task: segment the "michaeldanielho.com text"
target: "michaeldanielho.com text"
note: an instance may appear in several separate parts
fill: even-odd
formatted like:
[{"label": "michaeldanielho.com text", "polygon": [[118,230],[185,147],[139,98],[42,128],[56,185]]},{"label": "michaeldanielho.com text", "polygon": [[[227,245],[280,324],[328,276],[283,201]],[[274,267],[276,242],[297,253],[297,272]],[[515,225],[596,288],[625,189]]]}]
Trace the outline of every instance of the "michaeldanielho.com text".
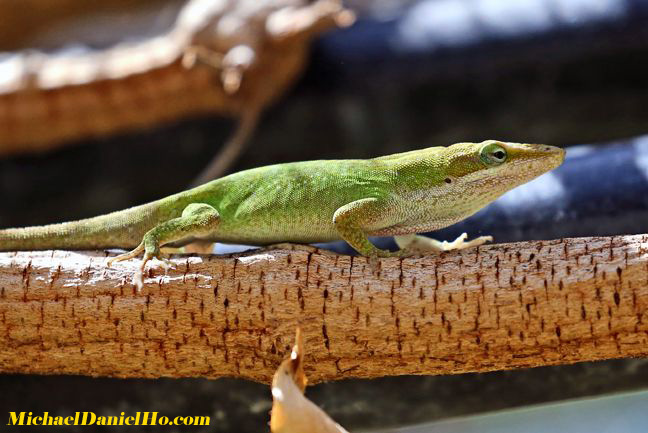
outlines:
[{"label": "michaeldanielho.com text", "polygon": [[160,416],[158,412],[137,412],[133,415],[127,417],[123,411],[119,416],[99,416],[92,412],[75,412],[74,415],[66,416],[53,416],[46,412],[41,415],[35,415],[31,412],[9,412],[8,426],[36,426],[40,425],[47,426],[74,426],[95,425],[118,426],[126,425],[141,426],[147,426],[166,425],[175,426],[210,425],[210,417],[206,416],[178,416],[174,417]]}]

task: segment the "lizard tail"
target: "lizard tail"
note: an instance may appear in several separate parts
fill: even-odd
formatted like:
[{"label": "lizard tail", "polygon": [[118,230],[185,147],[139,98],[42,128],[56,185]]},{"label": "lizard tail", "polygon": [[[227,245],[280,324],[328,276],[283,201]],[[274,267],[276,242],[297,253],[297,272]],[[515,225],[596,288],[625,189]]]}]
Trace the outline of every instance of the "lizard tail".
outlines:
[{"label": "lizard tail", "polygon": [[162,218],[160,208],[155,201],[144,205],[92,218],[69,222],[23,228],[12,228],[0,230],[0,251],[23,250],[71,249],[89,249],[114,247],[133,248],[139,244],[144,234]]}]

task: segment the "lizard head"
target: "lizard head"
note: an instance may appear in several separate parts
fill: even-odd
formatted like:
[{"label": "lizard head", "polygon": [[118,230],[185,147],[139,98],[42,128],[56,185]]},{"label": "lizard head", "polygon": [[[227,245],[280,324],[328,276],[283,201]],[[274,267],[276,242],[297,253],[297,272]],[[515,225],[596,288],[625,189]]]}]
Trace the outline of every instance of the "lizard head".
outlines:
[{"label": "lizard head", "polygon": [[557,147],[541,144],[508,143],[495,140],[488,140],[481,143],[476,143],[473,148],[474,158],[478,158],[481,166],[479,170],[487,183],[503,183],[509,186],[505,189],[509,189],[527,182],[536,177],[561,165],[564,160],[565,151]]},{"label": "lizard head", "polygon": [[444,157],[446,170],[443,181],[453,190],[460,192],[469,203],[471,207],[479,208],[492,201],[507,191],[527,182],[559,166],[564,161],[565,151],[557,147],[541,144],[532,144],[512,143],[493,140],[489,140],[479,143],[458,143],[446,148]]},{"label": "lizard head", "polygon": [[429,222],[421,226],[429,230],[445,227],[470,216],[506,192],[539,176],[559,166],[564,161],[565,151],[557,147],[541,144],[525,144],[488,140],[480,143],[459,143],[446,147],[435,147],[377,158],[380,163],[387,163],[396,169],[400,196],[417,203],[413,212],[420,212],[423,206],[423,215],[419,218],[427,218]]}]

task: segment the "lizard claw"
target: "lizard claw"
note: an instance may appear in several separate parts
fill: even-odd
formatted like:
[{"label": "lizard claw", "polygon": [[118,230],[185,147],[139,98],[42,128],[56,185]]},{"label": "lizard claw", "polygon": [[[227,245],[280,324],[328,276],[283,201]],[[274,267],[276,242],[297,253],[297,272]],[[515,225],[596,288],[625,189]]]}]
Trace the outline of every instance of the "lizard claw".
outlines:
[{"label": "lizard claw", "polygon": [[442,244],[441,250],[444,251],[459,250],[473,247],[482,245],[487,242],[493,242],[493,236],[481,236],[466,242],[467,237],[467,233],[463,233],[457,238],[451,242],[443,241]]},{"label": "lizard claw", "polygon": [[111,258],[106,262],[107,267],[111,267],[113,263],[130,259],[138,256],[144,249],[143,243],[140,243],[136,248],[129,252],[124,253]]},{"label": "lizard claw", "polygon": [[136,287],[136,289],[137,293],[141,292],[141,291],[143,287],[143,272],[141,268],[140,270],[136,271],[133,277],[133,283]]},{"label": "lizard claw", "polygon": [[442,248],[441,246],[442,251],[449,251],[455,249],[460,249],[464,247],[464,244],[466,244],[465,240],[466,240],[468,236],[466,232],[464,232],[453,241],[451,242],[446,241],[442,241]]},{"label": "lizard claw", "polygon": [[160,266],[167,272],[170,270],[175,268],[175,264],[170,260],[166,258],[158,258],[158,259],[160,262]]},{"label": "lizard claw", "polygon": [[159,260],[159,266],[164,269],[165,273],[170,269],[173,269],[175,266],[173,262],[167,258],[161,257],[159,251],[157,252],[145,252],[142,262],[139,269],[135,274],[133,279],[133,283],[137,287],[137,291],[140,292],[143,286],[143,279],[145,268],[147,263],[153,259]]}]

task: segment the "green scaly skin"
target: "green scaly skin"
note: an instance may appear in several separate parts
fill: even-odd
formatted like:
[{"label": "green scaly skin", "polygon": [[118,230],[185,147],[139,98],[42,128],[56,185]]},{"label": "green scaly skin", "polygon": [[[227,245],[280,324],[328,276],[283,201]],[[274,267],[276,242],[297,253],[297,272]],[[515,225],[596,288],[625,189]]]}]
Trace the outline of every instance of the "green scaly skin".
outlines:
[{"label": "green scaly skin", "polygon": [[[181,245],[197,239],[230,243],[265,245],[281,242],[310,243],[344,239],[361,254],[370,257],[405,256],[413,253],[478,245],[490,239],[486,236],[470,242],[463,242],[464,237],[450,244],[411,235],[448,226],[471,215],[507,191],[560,165],[564,159],[564,150],[548,145],[508,143],[491,140],[480,143],[460,143],[447,147],[434,147],[366,160],[311,161],[273,165],[239,172],[154,202],[105,215],[73,222],[34,227],[0,230],[0,250],[136,248],[112,260],[128,259],[144,252],[143,266],[149,259],[159,256],[159,247],[166,244]],[[378,249],[367,238],[371,235],[393,235],[403,248],[395,253]]]}]

